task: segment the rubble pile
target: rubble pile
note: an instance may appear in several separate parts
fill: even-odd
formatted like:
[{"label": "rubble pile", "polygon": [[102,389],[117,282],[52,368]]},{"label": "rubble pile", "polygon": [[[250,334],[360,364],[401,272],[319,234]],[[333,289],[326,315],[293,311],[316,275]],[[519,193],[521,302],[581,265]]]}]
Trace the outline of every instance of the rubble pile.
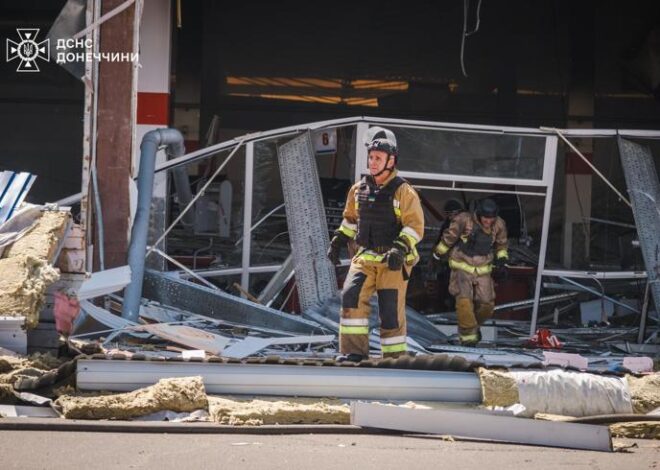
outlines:
[{"label": "rubble pile", "polygon": [[[121,310],[131,303],[116,294],[135,281],[133,266],[121,266],[87,275],[84,271],[86,247],[83,229],[72,230],[69,210],[31,209],[11,229],[0,230],[0,317],[25,317],[25,327],[34,331],[43,326],[46,311],[55,320],[57,337],[50,347],[68,357],[61,359],[48,355],[0,355],[0,415],[7,415],[5,406],[37,406],[65,419],[206,421],[228,426],[295,425],[354,425],[377,428],[597,450],[611,450],[611,435],[659,439],[660,373],[653,373],[656,344],[642,344],[645,328],[635,326],[639,305],[625,303],[625,295],[640,286],[627,283],[611,299],[604,294],[594,301],[590,288],[558,275],[554,287],[568,292],[536,300],[554,308],[552,332],[547,326],[548,310],[537,335],[529,335],[529,323],[496,319],[484,326],[481,348],[453,344],[456,312],[424,315],[406,306],[405,350],[411,355],[381,360],[381,340],[375,328],[382,305],[372,297],[372,317],[359,325],[369,326],[370,357],[358,364],[338,359],[341,303],[334,268],[326,266],[328,277],[304,272],[308,256],[283,263],[260,299],[244,291],[244,298],[229,293],[187,268],[184,276],[150,270],[144,272],[140,304],[122,317]],[[594,328],[563,328],[559,315],[579,309],[583,319],[604,320]],[[283,309],[294,289],[303,308],[299,315]],[[603,298],[623,309],[610,326]],[[534,299],[511,302],[510,308],[532,308]],[[429,394],[402,405],[406,395],[421,390]],[[648,329],[657,328],[657,319],[645,312],[649,319]],[[606,419],[586,428],[584,419]],[[284,298],[278,310],[271,306],[276,298]],[[640,338],[634,346],[628,341],[640,331]],[[45,296],[54,300],[44,309]],[[429,405],[419,403],[427,398],[435,401]],[[0,349],[4,328],[0,322]]]}]

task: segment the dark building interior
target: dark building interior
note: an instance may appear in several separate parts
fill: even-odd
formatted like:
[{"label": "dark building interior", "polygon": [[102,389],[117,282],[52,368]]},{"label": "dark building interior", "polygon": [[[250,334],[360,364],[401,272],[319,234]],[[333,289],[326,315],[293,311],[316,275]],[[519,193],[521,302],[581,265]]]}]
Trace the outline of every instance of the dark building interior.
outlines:
[{"label": "dark building interior", "polygon": [[[588,127],[657,129],[660,124],[660,3],[652,0],[620,1],[487,1],[415,2],[388,7],[374,1],[334,3],[323,8],[309,2],[223,2],[192,0],[181,2],[180,27],[173,28],[172,125],[183,127],[192,141],[204,136],[213,115],[217,115],[228,136],[240,131],[262,130],[304,122],[359,115],[503,125],[567,127],[582,122]],[[84,85],[53,62],[43,65],[40,74],[16,74],[14,64],[0,61],[0,114],[5,136],[1,168],[30,171],[40,176],[30,196],[36,200],[53,200],[79,191]],[[11,1],[0,1],[0,35],[10,39],[18,27],[39,27],[45,35],[65,1]],[[594,99],[585,109],[573,114],[570,103],[575,93],[585,93]]]}]

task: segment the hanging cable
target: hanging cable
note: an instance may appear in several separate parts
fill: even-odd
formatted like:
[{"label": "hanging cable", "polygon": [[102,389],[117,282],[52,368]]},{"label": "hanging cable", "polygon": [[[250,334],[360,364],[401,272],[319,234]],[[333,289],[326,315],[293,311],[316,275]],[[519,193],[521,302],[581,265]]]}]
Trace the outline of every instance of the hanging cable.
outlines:
[{"label": "hanging cable", "polygon": [[464,0],[463,11],[464,15],[463,22],[463,29],[461,41],[461,48],[460,55],[461,69],[464,77],[468,77],[465,67],[464,60],[465,43],[467,37],[478,32],[480,25],[480,12],[481,8],[482,0],[479,0],[476,11],[476,21],[474,29],[470,31],[467,30],[467,26],[470,0]]},{"label": "hanging cable", "polygon": [[[466,36],[469,36],[478,32],[480,25],[480,12],[482,1],[483,0],[479,0],[477,7],[476,14],[476,21],[475,28],[471,31],[465,33]],[[469,7],[469,0],[464,0],[468,5]]]}]

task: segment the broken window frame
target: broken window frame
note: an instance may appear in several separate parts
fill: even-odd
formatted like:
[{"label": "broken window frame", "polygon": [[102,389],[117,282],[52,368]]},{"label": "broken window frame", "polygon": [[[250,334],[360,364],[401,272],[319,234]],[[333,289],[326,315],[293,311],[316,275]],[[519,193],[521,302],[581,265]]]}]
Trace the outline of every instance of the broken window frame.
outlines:
[{"label": "broken window frame", "polygon": [[[242,144],[246,146],[244,197],[242,266],[238,268],[211,270],[199,273],[205,277],[211,277],[241,274],[241,285],[243,289],[248,289],[250,273],[276,273],[282,268],[282,264],[265,266],[251,266],[250,257],[252,222],[252,202],[254,151],[254,142],[293,137],[308,131],[352,126],[356,126],[354,180],[359,179],[367,163],[367,151],[362,139],[370,125],[391,126],[443,131],[544,137],[545,143],[542,178],[536,179],[462,175],[400,171],[400,175],[412,179],[421,179],[435,183],[450,182],[452,187],[426,186],[430,189],[454,190],[457,183],[484,184],[500,186],[518,186],[538,188],[540,192],[518,191],[504,191],[513,194],[539,196],[545,197],[539,254],[539,266],[543,267],[537,270],[533,309],[530,321],[530,335],[536,331],[543,276],[557,276],[557,270],[549,269],[545,265],[559,138],[555,129],[462,124],[400,119],[365,117],[353,117],[304,124],[250,134],[210,146],[156,166],[156,173],[169,170],[181,165],[195,162]],[[561,133],[568,138],[611,138],[619,136],[635,138],[660,139],[660,131],[646,130],[586,129],[560,129]],[[577,271],[560,271],[566,277],[592,277],[601,273]],[[608,272],[607,275],[640,277],[639,272]],[[472,188],[459,188],[463,191],[484,192],[476,186]]]},{"label": "broken window frame", "polygon": [[[640,332],[637,342],[642,343],[642,329],[646,319],[644,314],[636,309],[618,302],[603,294],[596,293],[593,289],[578,283],[573,279],[590,279],[594,280],[617,279],[648,279],[646,271],[621,271],[569,270],[548,268],[544,263],[539,271],[540,277],[563,277],[566,281],[584,292],[588,292],[621,306],[626,309],[641,315],[640,322]],[[622,137],[633,138],[660,139],[660,131],[646,130],[587,129],[541,129],[557,134],[561,134],[567,138],[586,138],[597,139]],[[535,333],[537,324],[539,303],[536,296],[530,326],[530,336]],[[537,283],[537,287],[542,284],[542,279]],[[598,175],[603,179],[603,175]]]}]

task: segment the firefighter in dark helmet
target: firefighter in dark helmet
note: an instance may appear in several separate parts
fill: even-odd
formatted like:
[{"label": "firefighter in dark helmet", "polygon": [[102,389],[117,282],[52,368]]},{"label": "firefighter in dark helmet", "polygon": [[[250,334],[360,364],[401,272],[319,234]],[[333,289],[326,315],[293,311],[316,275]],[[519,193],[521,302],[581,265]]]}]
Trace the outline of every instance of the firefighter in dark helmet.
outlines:
[{"label": "firefighter in dark helmet", "polygon": [[448,263],[451,270],[449,286],[449,293],[455,297],[458,322],[458,329],[460,344],[473,347],[481,340],[480,325],[493,316],[495,296],[493,280],[491,276],[493,270],[504,271],[508,257],[508,245],[506,223],[499,217],[497,204],[491,199],[484,199],[478,202],[474,211],[460,213],[452,221],[449,228],[443,232],[440,242],[434,247],[433,258],[439,264]]}]

